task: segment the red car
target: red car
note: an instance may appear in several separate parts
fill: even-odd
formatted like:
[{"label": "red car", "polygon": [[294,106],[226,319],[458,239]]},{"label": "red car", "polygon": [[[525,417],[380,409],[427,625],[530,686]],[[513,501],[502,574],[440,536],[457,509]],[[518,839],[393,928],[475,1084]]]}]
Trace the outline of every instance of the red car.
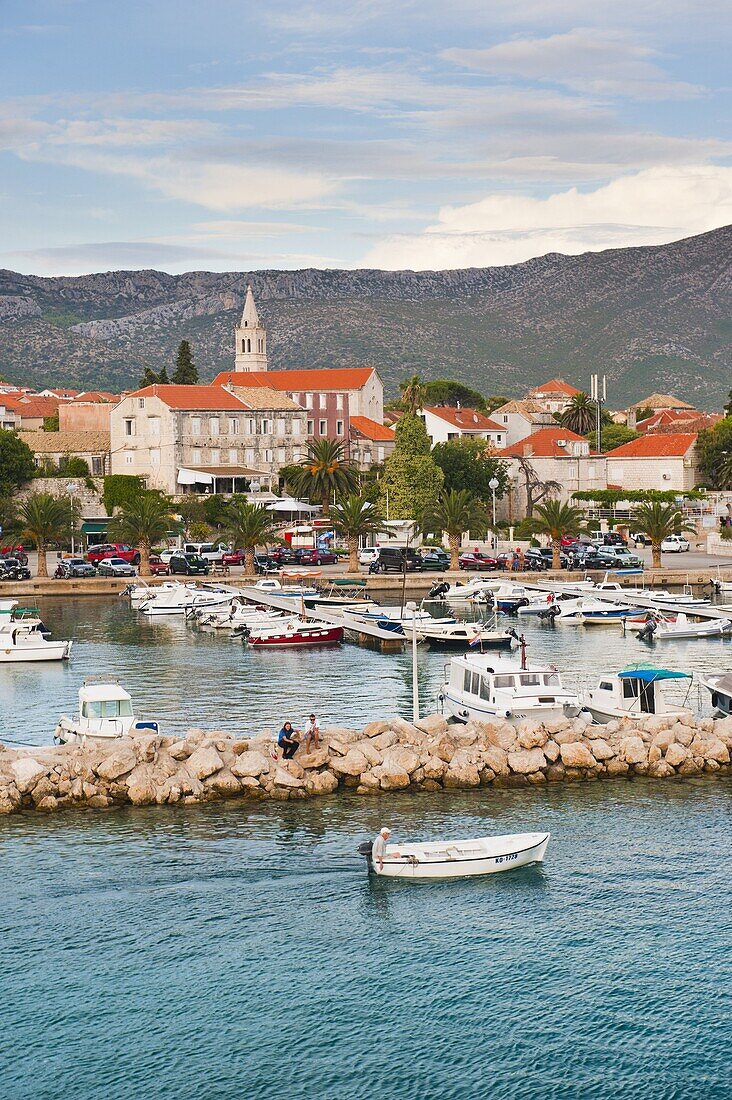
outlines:
[{"label": "red car", "polygon": [[336,564],[338,560],[337,555],[332,551],[324,549],[310,548],[301,548],[296,551],[298,563],[317,566],[321,565]]},{"label": "red car", "polygon": [[150,571],[153,576],[170,575],[170,569],[169,565],[156,556],[151,556],[149,561]]},{"label": "red car", "polygon": [[245,564],[245,551],[242,549],[237,549],[232,551],[224,552],[222,558],[222,564],[231,566],[232,565],[239,566]]},{"label": "red car", "polygon": [[490,556],[478,551],[462,553],[459,558],[459,568],[462,570],[474,570],[478,571],[487,570],[495,570],[499,564],[497,558]]},{"label": "red car", "polygon": [[134,565],[139,565],[140,561],[140,553],[136,548],[123,544],[100,544],[90,548],[86,556],[88,561],[96,565],[101,561],[107,558],[114,557],[119,558]]}]

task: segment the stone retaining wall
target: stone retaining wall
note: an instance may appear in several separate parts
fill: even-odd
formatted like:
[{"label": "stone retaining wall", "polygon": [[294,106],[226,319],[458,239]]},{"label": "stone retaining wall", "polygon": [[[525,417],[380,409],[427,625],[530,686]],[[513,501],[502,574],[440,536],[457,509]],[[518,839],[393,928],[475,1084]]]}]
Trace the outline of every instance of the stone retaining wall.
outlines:
[{"label": "stone retaining wall", "polygon": [[188,804],[233,797],[285,800],[330,794],[343,787],[362,795],[378,795],[396,790],[425,791],[610,779],[638,775],[667,779],[710,774],[731,774],[732,720],[694,719],[690,714],[687,722],[650,716],[639,725],[623,721],[597,727],[580,718],[538,725],[520,723],[449,725],[440,715],[429,716],[415,726],[401,719],[372,722],[362,730],[330,729],[319,747],[307,754],[301,747],[293,760],[277,759],[271,731],[249,739],[192,729],[181,738],[148,734],[97,744],[20,749],[0,745],[0,815],[25,810],[52,812],[69,806],[99,809],[117,805]]}]

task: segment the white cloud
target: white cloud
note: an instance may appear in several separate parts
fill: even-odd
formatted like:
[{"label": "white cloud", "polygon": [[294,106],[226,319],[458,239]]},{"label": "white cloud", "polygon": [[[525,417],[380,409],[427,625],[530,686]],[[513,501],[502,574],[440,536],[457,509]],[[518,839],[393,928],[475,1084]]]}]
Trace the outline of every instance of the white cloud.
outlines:
[{"label": "white cloud", "polygon": [[416,236],[392,236],[373,248],[359,266],[393,269],[433,269],[501,265],[520,262],[550,252],[577,254],[587,251],[638,244],[660,244],[732,223],[732,167],[701,166],[692,168],[660,167],[617,179],[590,192],[581,192],[574,188],[542,198],[513,194],[493,194],[475,203],[441,209],[438,221]]},{"label": "white cloud", "polygon": [[518,38],[484,49],[449,49],[443,52],[443,57],[473,70],[500,76],[517,76],[525,79],[553,82],[584,92],[642,98],[663,99],[697,95],[701,90],[698,86],[671,80],[655,60],[658,53],[625,32],[578,28],[565,33],[541,38]]}]

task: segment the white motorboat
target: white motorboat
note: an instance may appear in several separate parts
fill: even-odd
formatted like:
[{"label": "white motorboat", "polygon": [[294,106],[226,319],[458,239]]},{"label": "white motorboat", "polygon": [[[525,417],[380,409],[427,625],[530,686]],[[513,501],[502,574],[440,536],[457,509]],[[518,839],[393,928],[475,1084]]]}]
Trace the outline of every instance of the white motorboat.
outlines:
[{"label": "white motorboat", "polygon": [[181,592],[185,590],[196,590],[196,582],[186,584],[179,581],[165,581],[157,585],[151,585],[143,579],[139,579],[135,583],[131,583],[120,594],[128,597],[133,608],[139,608],[142,604],[167,595],[171,592]]},{"label": "white motorboat", "polygon": [[657,617],[655,629],[649,634],[652,638],[659,641],[696,639],[700,638],[719,637],[732,631],[732,619],[726,618],[697,621],[690,621],[685,612],[679,612],[675,619]]},{"label": "white motorboat", "polygon": [[459,581],[446,587],[446,582],[439,582],[433,586],[435,593],[439,589],[439,594],[431,597],[442,602],[458,602],[474,600],[478,596],[488,592],[493,592],[505,583],[505,577],[489,579],[484,577],[474,577],[466,582]]},{"label": "white motorboat", "polygon": [[53,737],[59,743],[85,742],[87,739],[105,741],[129,736],[137,732],[159,732],[158,722],[137,720],[133,711],[131,695],[117,683],[86,680],[79,691],[79,714],[74,718],[61,715]]},{"label": "white motorboat", "polygon": [[700,683],[711,692],[711,704],[719,714],[726,716],[732,716],[732,673],[727,672],[699,678]]},{"label": "white motorboat", "polygon": [[432,619],[403,624],[403,632],[410,639],[415,632],[419,642],[428,642],[431,646],[460,649],[477,649],[479,653],[483,648],[500,649],[510,649],[518,644],[518,638],[514,631],[497,628],[494,620],[493,624],[478,622],[441,621]]},{"label": "white motorboat", "polygon": [[50,641],[35,609],[19,609],[17,600],[5,601],[0,620],[0,663],[26,663],[69,659],[73,643],[68,640]]},{"label": "white motorboat", "polygon": [[194,618],[199,626],[217,630],[226,630],[235,631],[251,624],[264,623],[280,621],[288,617],[288,612],[261,607],[246,603],[238,598],[234,598],[229,605],[222,608],[206,606],[194,609]]},{"label": "white motorboat", "polygon": [[183,616],[202,607],[224,607],[230,603],[237,590],[227,586],[218,587],[214,586],[190,587],[185,584],[179,587],[171,588],[140,604],[138,609],[140,613],[150,617],[177,615]]},{"label": "white motorboat", "polygon": [[569,601],[554,605],[560,609],[555,621],[577,625],[592,625],[613,623],[638,614],[640,609],[636,607],[630,607],[590,596],[584,596],[575,601]]},{"label": "white motorboat", "polygon": [[371,859],[371,844],[362,845],[358,850],[366,856],[369,871],[381,877],[411,880],[430,880],[477,876],[496,873],[543,862],[551,835],[545,833],[524,833],[447,841],[398,844],[387,844],[382,866]]},{"label": "white motorboat", "polygon": [[529,718],[538,721],[577,717],[583,708],[578,694],[563,688],[560,673],[552,666],[529,666],[525,658],[525,646],[523,643],[521,661],[510,655],[468,653],[452,658],[445,669],[445,680],[438,696],[443,713],[460,721],[492,721],[497,718],[514,722]]},{"label": "white motorboat", "polygon": [[668,696],[668,685],[673,682],[692,679],[690,674],[663,669],[640,667],[602,676],[595,688],[588,693],[585,703],[595,722],[603,724],[618,719],[629,719],[638,721],[651,715],[675,716],[681,720],[692,716],[689,708],[679,704]]}]

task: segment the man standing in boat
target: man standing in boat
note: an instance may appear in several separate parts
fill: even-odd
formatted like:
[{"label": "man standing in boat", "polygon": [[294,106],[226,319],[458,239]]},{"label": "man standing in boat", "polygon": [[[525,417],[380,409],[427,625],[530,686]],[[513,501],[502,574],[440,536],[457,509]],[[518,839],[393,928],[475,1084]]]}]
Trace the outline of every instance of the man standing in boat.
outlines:
[{"label": "man standing in boat", "polygon": [[378,865],[379,870],[383,870],[384,858],[388,841],[392,831],[387,827],[383,827],[373,843],[372,848],[372,861]]}]

